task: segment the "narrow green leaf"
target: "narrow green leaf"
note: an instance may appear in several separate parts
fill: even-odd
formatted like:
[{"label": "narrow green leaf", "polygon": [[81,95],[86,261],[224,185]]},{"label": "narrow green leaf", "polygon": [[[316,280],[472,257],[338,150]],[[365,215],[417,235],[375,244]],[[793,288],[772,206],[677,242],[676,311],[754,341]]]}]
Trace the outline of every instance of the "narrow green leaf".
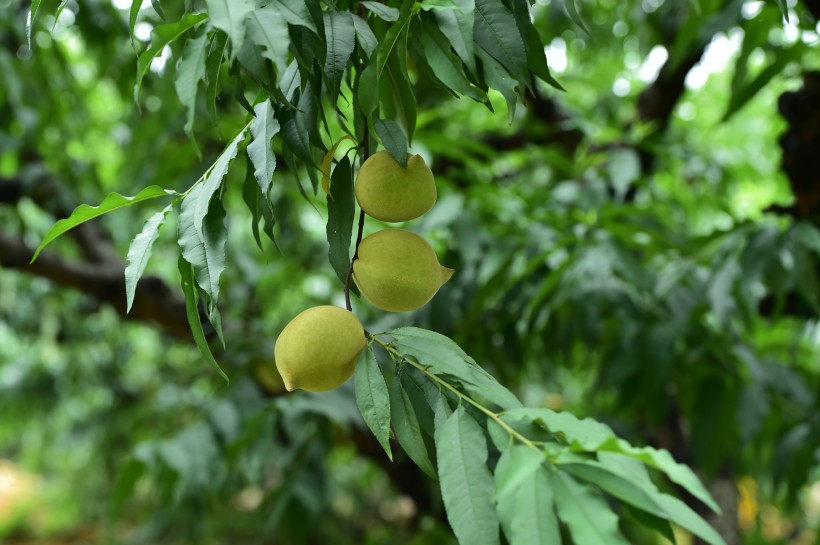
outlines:
[{"label": "narrow green leaf", "polygon": [[328,216],[326,227],[326,233],[329,246],[328,258],[340,281],[345,282],[350,266],[350,250],[355,212],[355,202],[353,188],[353,172],[349,158],[345,156],[337,165],[332,174],[331,194],[327,196]]},{"label": "narrow green leaf", "polygon": [[393,24],[387,31],[375,51],[359,79],[359,103],[367,116],[373,113],[378,105],[379,80],[381,79],[387,60],[402,38],[407,39],[407,28],[411,22],[409,13]]},{"label": "narrow green leaf", "polygon": [[670,519],[712,545],[727,545],[725,541],[705,520],[686,504],[680,500],[667,494],[660,494],[656,498],[666,513],[668,513]]},{"label": "narrow green leaf", "polygon": [[151,0],[151,4],[153,8],[162,21],[166,21],[167,19],[161,4],[161,0]]},{"label": "narrow green leaf", "polygon": [[[204,241],[203,231],[202,227],[204,218],[208,213],[211,200],[213,196],[221,185],[230,165],[237,153],[239,144],[245,139],[245,134],[248,127],[246,126],[239,132],[213,164],[204,179],[199,185],[201,188],[198,193],[198,197],[194,204],[194,226],[200,239]],[[189,194],[187,200],[192,196]]]},{"label": "narrow green leaf", "polygon": [[214,199],[211,206],[212,214],[203,224],[199,233],[196,227],[196,208],[203,199],[203,185],[196,185],[182,201],[178,222],[178,242],[183,258],[194,267],[197,283],[210,298],[210,306],[214,308],[219,292],[219,278],[225,266],[225,251],[226,231],[224,227],[224,210],[219,199]]},{"label": "narrow green leaf", "polygon": [[508,119],[511,124],[513,122],[518,100],[518,95],[516,91],[517,82],[510,75],[505,68],[490,55],[483,50],[480,46],[476,52],[484,68],[484,76],[488,86],[499,91],[505,99],[508,111]]},{"label": "narrow green leaf", "polygon": [[400,14],[399,10],[377,2],[364,0],[359,3],[365,7],[378,17],[386,21],[391,22],[398,20]]},{"label": "narrow green leaf", "polygon": [[219,293],[219,281],[226,264],[226,253],[227,229],[224,222],[226,215],[221,199],[212,199],[208,213],[204,218],[202,235],[207,271],[202,271],[198,278],[198,282],[203,281],[199,284],[209,296],[209,316],[217,331],[222,331],[218,323],[214,323],[214,316]]},{"label": "narrow green leaf", "polygon": [[243,185],[242,193],[244,202],[251,213],[251,223],[252,233],[260,251],[264,252],[261,239],[259,227],[259,222],[261,218],[261,206],[263,195],[261,190],[253,174],[253,166],[249,157],[247,159],[246,174]]},{"label": "narrow green leaf", "polygon": [[389,459],[393,459],[390,443],[390,400],[385,379],[370,345],[360,353],[355,369],[354,378],[356,401],[364,420],[385,451]]},{"label": "narrow green leaf", "polygon": [[[142,0],[132,0],[132,2],[129,13],[129,32],[131,43],[133,49],[135,47],[134,36],[134,31],[140,9],[142,4]],[[41,0],[35,0],[38,2]]]},{"label": "narrow green leaf", "polygon": [[[422,3],[422,9],[432,9],[442,32],[450,41],[453,48],[467,67],[473,74],[477,74],[477,68],[474,51],[475,4],[475,0],[457,0],[450,2]],[[453,4],[446,6],[441,4]]]},{"label": "narrow green leaf", "polygon": [[787,25],[790,21],[789,20],[789,15],[788,4],[787,0],[777,0],[778,7],[779,7],[784,18]]},{"label": "narrow green leaf", "polygon": [[246,30],[246,20],[251,12],[255,10],[253,0],[205,0],[210,18],[212,26],[226,33],[229,38],[232,45],[232,58],[237,54],[245,38]]},{"label": "narrow green leaf", "polygon": [[504,5],[501,0],[475,0],[475,42],[502,64],[522,86],[528,86],[530,78],[526,62],[527,58],[525,46],[513,15]]},{"label": "narrow green leaf", "polygon": [[430,459],[417,417],[411,402],[401,383],[400,377],[394,377],[389,387],[390,407],[396,439],[415,464],[432,478],[436,478],[436,472]]},{"label": "narrow green leaf", "polygon": [[647,465],[663,471],[670,480],[681,486],[717,513],[720,513],[720,508],[695,474],[688,466],[676,462],[668,451],[655,449],[651,447],[635,448],[624,440],[612,437],[602,442],[591,450],[614,452],[620,453],[636,459]]},{"label": "narrow green leaf", "polygon": [[305,0],[274,0],[271,4],[277,8],[281,14],[289,24],[294,25],[302,26],[311,30],[314,34],[318,33],[316,26],[312,19]]},{"label": "narrow green leaf", "polygon": [[666,514],[662,508],[653,498],[653,491],[643,483],[628,478],[611,471],[605,466],[592,460],[581,463],[560,464],[560,469],[601,488],[608,493],[622,501],[658,517],[665,518]]},{"label": "narrow green leaf", "polygon": [[276,165],[276,158],[272,142],[273,137],[279,132],[280,126],[274,115],[274,109],[269,99],[265,100],[254,107],[255,117],[252,122],[250,128],[252,139],[246,148],[247,154],[254,166],[254,175],[263,194],[267,199]]},{"label": "narrow green leaf", "polygon": [[631,506],[625,503],[625,507],[629,514],[642,526],[648,529],[654,530],[660,534],[673,545],[677,545],[677,540],[672,526],[668,518],[657,517],[646,512]]},{"label": "narrow green leaf", "polygon": [[472,85],[463,73],[463,67],[458,57],[451,52],[451,45],[447,38],[436,25],[425,23],[419,37],[420,43],[424,54],[435,77],[447,88],[459,94],[465,95],[478,101],[483,102],[488,99],[484,92]]},{"label": "narrow green leaf", "polygon": [[485,437],[480,425],[468,414],[463,406],[459,406],[436,433],[436,445],[442,497],[449,521],[459,542],[464,545],[496,545],[500,543],[498,517],[493,502],[493,479],[486,464],[488,453]]},{"label": "narrow green leaf", "polygon": [[438,443],[440,434],[442,433],[447,421],[453,412],[444,394],[440,393],[434,404],[434,436],[436,443]]},{"label": "narrow green leaf", "polygon": [[178,263],[178,267],[181,277],[181,285],[186,301],[186,315],[196,344],[200,352],[226,382],[229,383],[229,379],[214,358],[204,334],[198,311],[196,288],[194,284],[194,271],[192,266],[180,255]]},{"label": "narrow green leaf", "polygon": [[434,423],[435,419],[434,408],[437,404],[440,396],[440,391],[434,387],[432,389],[428,387],[430,383],[429,379],[418,370],[407,365],[399,377],[413,407],[419,423],[421,431],[429,437],[429,439],[434,439],[435,433]]},{"label": "narrow green leaf", "polygon": [[150,216],[145,223],[141,232],[131,242],[127,256],[128,265],[125,270],[125,279],[127,306],[125,312],[129,312],[132,306],[137,285],[144,271],[151,254],[153,244],[158,237],[159,229],[164,222],[168,213],[173,207],[173,203],[167,206],[162,210]]},{"label": "narrow green leaf", "polygon": [[177,195],[175,191],[165,189],[155,185],[144,188],[134,197],[127,197],[117,193],[111,193],[97,206],[91,206],[83,204],[74,209],[68,218],[57,221],[46,234],[41,243],[36,250],[31,260],[32,264],[44,247],[69,230],[87,221],[112,211],[127,207],[140,202],[164,196]]},{"label": "narrow green leaf", "polygon": [[396,346],[402,353],[415,358],[417,362],[438,374],[450,375],[460,381],[468,392],[480,396],[505,409],[514,409],[521,406],[520,401],[506,388],[498,382],[461,350],[455,342],[444,336],[434,332],[412,327],[405,327],[392,330],[389,334],[397,339]]},{"label": "narrow green leaf", "polygon": [[262,56],[274,62],[279,78],[286,71],[288,64],[288,52],[290,44],[290,37],[286,20],[282,17],[280,11],[270,4],[261,8],[257,8],[249,13],[247,17],[247,29],[250,40],[260,48]]},{"label": "narrow green leaf", "polygon": [[369,117],[376,109],[378,105],[378,92],[379,88],[377,64],[373,62],[371,57],[371,61],[363,71],[359,80],[359,84],[357,90],[358,102],[364,115]]},{"label": "narrow green leaf", "polygon": [[401,52],[398,47],[396,52],[387,62],[383,80],[388,84],[395,108],[395,116],[402,124],[406,131],[408,140],[412,142],[417,116],[416,99],[405,66],[399,59],[406,56],[406,47],[402,45]]},{"label": "narrow green leaf", "polygon": [[586,545],[630,545],[618,530],[618,518],[612,511],[604,499],[590,488],[577,482],[569,475],[561,471],[556,471],[549,474],[551,487],[554,494],[559,517],[568,527],[572,535],[574,542]]},{"label": "narrow green leaf", "polygon": [[[302,106],[313,99],[303,94],[299,102],[300,110],[287,110],[282,113],[282,137],[285,144],[291,153],[308,165],[316,166],[310,147],[310,137],[308,133],[308,126],[306,114]],[[309,86],[304,90],[308,93]]]},{"label": "narrow green leaf", "polygon": [[530,71],[548,84],[559,90],[565,90],[550,73],[544,49],[544,43],[537,29],[532,23],[530,15],[529,3],[524,0],[514,2],[514,16],[523,40],[527,50],[527,64]]},{"label": "narrow green leaf", "polygon": [[206,62],[207,87],[206,96],[206,104],[211,117],[216,118],[216,99],[219,89],[219,80],[221,67],[228,42],[228,36],[224,32],[216,31],[213,34],[209,47]]},{"label": "narrow green leaf", "polygon": [[285,72],[280,79],[279,86],[280,89],[285,98],[289,101],[294,100],[296,92],[301,88],[301,76],[299,70],[298,62],[294,59],[290,64]]},{"label": "narrow green leaf", "polygon": [[27,14],[26,25],[26,30],[27,44],[30,50],[31,48],[31,39],[32,27],[33,23],[36,18],[42,0],[32,0],[31,7]]},{"label": "narrow green leaf", "polygon": [[[647,493],[655,504],[660,507],[662,514],[658,515],[649,513],[645,510],[632,513],[640,520],[646,520],[646,525],[650,525],[665,535],[672,533],[668,526],[669,520],[694,534],[715,545],[725,545],[722,540],[703,518],[685,505],[675,500],[669,501],[670,496],[661,493],[650,477],[642,462],[623,454],[607,452],[599,452],[597,465],[603,467],[606,471],[619,476],[639,487]],[[588,460],[583,460],[584,465],[591,462]],[[661,521],[668,521],[664,525]],[[606,490],[605,486],[600,486]]]},{"label": "narrow green leaf", "polygon": [[525,480],[530,480],[540,466],[545,462],[546,458],[544,454],[523,445],[510,445],[503,453],[495,469],[495,495],[497,499],[504,498],[516,490]]},{"label": "narrow green leaf", "polygon": [[328,95],[332,104],[336,103],[339,92],[341,81],[350,57],[355,47],[355,37],[356,33],[353,19],[350,13],[346,12],[325,12],[323,16],[326,35],[326,58],[324,66],[324,72],[327,81]]},{"label": "narrow green leaf", "polygon": [[364,52],[367,58],[370,58],[373,52],[378,46],[378,40],[366,21],[357,15],[352,15],[357,41]]},{"label": "narrow green leaf", "polygon": [[567,13],[572,22],[582,30],[586,34],[591,37],[591,34],[589,29],[581,17],[576,3],[577,0],[564,0],[564,6]]},{"label": "narrow green leaf", "polygon": [[187,117],[184,129],[191,140],[195,142],[193,130],[199,82],[205,78],[205,65],[207,54],[207,33],[203,34],[197,37],[187,40],[177,72],[175,80],[175,87],[181,103],[186,107]]},{"label": "narrow green leaf", "polygon": [[404,169],[407,163],[408,147],[407,139],[401,128],[395,121],[389,120],[377,120],[374,124],[375,130],[385,148],[399,163]]},{"label": "narrow green leaf", "polygon": [[183,16],[178,22],[160,25],[155,27],[152,31],[151,38],[151,44],[149,48],[139,55],[137,65],[137,75],[134,92],[134,99],[137,100],[142,80],[149,69],[153,59],[161,53],[164,47],[179,37],[183,33],[199,24],[208,18],[208,14],[204,13],[195,14],[189,13]]},{"label": "narrow green leaf", "polygon": [[597,450],[597,446],[609,439],[615,437],[614,432],[607,426],[590,418],[581,420],[568,412],[556,412],[546,408],[517,408],[505,412],[502,418],[513,420],[523,418],[530,419],[558,437],[576,450],[591,451]]},{"label": "narrow green leaf", "polygon": [[498,515],[503,529],[511,545],[561,545],[561,539],[558,521],[554,511],[554,499],[549,480],[548,469],[544,467],[544,456],[527,447],[516,445],[503,453],[496,468],[495,479]]},{"label": "narrow green leaf", "polygon": [[53,32],[59,19],[60,15],[66,6],[69,0],[61,0],[53,16],[54,18],[52,27],[50,32]]}]

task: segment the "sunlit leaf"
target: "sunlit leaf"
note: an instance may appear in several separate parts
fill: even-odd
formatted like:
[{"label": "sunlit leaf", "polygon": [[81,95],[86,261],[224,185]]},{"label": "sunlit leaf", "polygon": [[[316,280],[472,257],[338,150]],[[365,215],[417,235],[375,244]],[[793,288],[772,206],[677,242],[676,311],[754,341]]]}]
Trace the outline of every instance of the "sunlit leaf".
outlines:
[{"label": "sunlit leaf", "polygon": [[232,56],[235,56],[244,41],[247,28],[246,24],[246,20],[251,13],[255,11],[254,0],[205,0],[211,20],[211,25],[227,34],[232,45]]},{"label": "sunlit leaf", "polygon": [[27,44],[30,50],[31,48],[31,39],[32,27],[33,23],[36,18],[42,0],[32,0],[30,9],[27,14],[26,21],[26,32]]},{"label": "sunlit leaf", "polygon": [[150,216],[145,223],[141,232],[131,242],[127,256],[127,264],[125,271],[126,301],[127,301],[126,312],[131,310],[137,285],[144,271],[151,254],[153,244],[158,237],[159,229],[164,222],[174,204],[170,204],[162,210]]},{"label": "sunlit leaf", "polygon": [[99,206],[91,206],[83,204],[74,209],[70,216],[55,223],[47,233],[33,255],[31,262],[34,262],[44,247],[64,233],[80,224],[109,212],[133,205],[154,198],[176,195],[178,193],[154,185],[147,187],[131,198],[115,193],[109,194]]},{"label": "sunlit leaf", "polygon": [[[178,241],[182,255],[193,267],[196,273],[196,283],[210,298],[210,307],[214,307],[219,295],[219,279],[225,267],[225,245],[227,234],[224,224],[225,212],[218,198],[211,201],[204,196],[205,191],[203,185],[196,185],[182,202],[178,222]],[[198,229],[196,213],[201,202],[209,202],[209,211]]]},{"label": "sunlit leaf", "polygon": [[[134,31],[139,12],[142,4],[142,0],[132,0],[131,6],[129,12],[129,32],[131,40],[132,47],[135,47],[134,36]],[[35,0],[38,2],[41,0]]]},{"label": "sunlit leaf", "polygon": [[152,30],[150,47],[138,56],[137,76],[134,91],[134,99],[137,100],[142,80],[150,67],[152,62],[162,51],[168,44],[177,39],[180,35],[208,19],[208,14],[204,13],[187,13],[178,22],[165,24],[157,26]]},{"label": "sunlit leaf", "polygon": [[186,107],[187,115],[185,130],[189,137],[194,140],[193,127],[195,116],[199,82],[205,78],[205,65],[207,54],[207,46],[208,35],[204,33],[197,37],[187,40],[177,72],[175,80],[175,88],[182,104]]},{"label": "sunlit leaf", "polygon": [[219,85],[220,69],[228,43],[228,36],[223,32],[217,31],[213,33],[209,46],[206,61],[207,90],[206,93],[206,104],[209,112],[212,117],[216,118],[216,98],[219,91]]},{"label": "sunlit leaf", "polygon": [[290,38],[287,23],[282,17],[279,11],[270,4],[252,11],[247,15],[247,23],[248,37],[260,48],[262,56],[272,61],[276,67],[278,75],[285,73],[288,62],[288,49],[290,45]]},{"label": "sunlit leaf", "polygon": [[248,156],[254,165],[254,175],[264,196],[268,195],[273,175],[276,168],[276,158],[273,146],[272,139],[280,131],[280,125],[276,119],[274,110],[269,100],[264,100],[254,107],[255,117],[250,126],[252,138],[246,149]]},{"label": "sunlit leaf", "polygon": [[[197,197],[194,202],[193,219],[193,224],[200,239],[204,240],[202,227],[205,216],[208,214],[210,203],[213,196],[219,188],[228,171],[229,166],[237,154],[239,145],[245,138],[246,132],[248,127],[246,126],[240,131],[213,164],[198,187],[202,188],[197,192]],[[191,193],[185,200],[191,199]]]}]

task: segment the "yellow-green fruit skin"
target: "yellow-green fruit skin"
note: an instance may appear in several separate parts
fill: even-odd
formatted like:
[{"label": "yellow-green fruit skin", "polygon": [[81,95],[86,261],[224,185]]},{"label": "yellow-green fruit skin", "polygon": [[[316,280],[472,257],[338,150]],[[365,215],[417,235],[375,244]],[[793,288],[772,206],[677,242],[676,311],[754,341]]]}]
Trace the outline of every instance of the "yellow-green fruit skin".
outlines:
[{"label": "yellow-green fruit skin", "polygon": [[364,297],[375,306],[388,312],[406,312],[418,309],[431,300],[442,284],[449,279],[453,271],[440,265],[434,251],[423,238],[409,231],[398,229],[384,229],[373,234],[362,240],[358,249],[358,257],[353,265],[353,279]]},{"label": "yellow-green fruit skin", "polygon": [[274,349],[276,365],[288,391],[299,389],[315,392],[327,391],[340,386],[352,376],[357,356],[366,345],[363,327],[357,317],[347,310],[334,306],[318,306],[305,310],[288,323],[277,339]]},{"label": "yellow-green fruit skin", "polygon": [[396,222],[407,221],[417,218],[432,208],[436,201],[437,195],[433,173],[420,155],[409,156],[405,169],[386,151],[380,151],[367,159],[360,168],[355,185],[355,193],[359,205],[365,213],[376,219],[387,222]]}]

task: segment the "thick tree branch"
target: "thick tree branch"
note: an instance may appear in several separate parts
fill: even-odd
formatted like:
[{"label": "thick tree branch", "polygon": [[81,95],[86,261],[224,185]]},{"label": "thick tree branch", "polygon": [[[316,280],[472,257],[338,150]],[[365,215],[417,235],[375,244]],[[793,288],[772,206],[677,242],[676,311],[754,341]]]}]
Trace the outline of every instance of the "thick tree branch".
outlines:
[{"label": "thick tree branch", "polygon": [[43,252],[34,263],[29,264],[34,252],[20,240],[0,232],[0,266],[24,272],[49,279],[58,285],[75,289],[114,307],[120,315],[129,319],[140,320],[156,324],[168,333],[181,338],[189,338],[191,334],[187,323],[184,299],[163,281],[156,277],[143,277],[137,285],[135,301],[130,313],[126,314],[126,307],[124,269],[122,265],[69,262],[52,253]]},{"label": "thick tree branch", "polygon": [[[65,203],[60,202],[61,188],[60,184],[54,180],[37,174],[35,181],[26,183],[18,179],[0,179],[0,203],[15,204],[26,196],[45,210],[51,213],[58,219],[68,217],[71,211]],[[121,264],[121,260],[110,241],[98,227],[95,223],[86,222],[76,227],[69,232],[78,244],[85,260],[94,263]]]},{"label": "thick tree branch", "polygon": [[655,80],[646,88],[640,94],[637,101],[638,117],[642,122],[655,124],[658,130],[663,130],[667,128],[674,109],[685,91],[685,79],[689,72],[700,60],[706,48],[700,48],[691,53],[685,60],[674,66],[671,59],[666,61]]}]

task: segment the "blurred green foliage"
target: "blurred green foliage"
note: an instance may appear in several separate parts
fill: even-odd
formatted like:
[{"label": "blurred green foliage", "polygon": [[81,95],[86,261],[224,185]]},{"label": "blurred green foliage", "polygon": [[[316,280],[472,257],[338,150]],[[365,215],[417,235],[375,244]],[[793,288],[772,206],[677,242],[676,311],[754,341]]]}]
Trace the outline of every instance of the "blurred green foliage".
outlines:
[{"label": "blurred green foliage", "polygon": [[[777,97],[801,86],[801,75],[818,66],[816,22],[801,1],[786,27],[774,2],[578,2],[589,36],[572,23],[561,1],[536,2],[535,17],[554,74],[567,93],[544,87],[508,124],[503,95],[489,91],[495,114],[466,98],[455,99],[414,72],[419,114],[412,150],[425,156],[437,174],[440,201],[415,226],[458,273],[429,305],[411,315],[385,315],[356,300],[354,306],[371,332],[414,324],[448,335],[531,406],[565,409],[609,423],[620,436],[669,450],[711,484],[729,483],[729,526],[740,524],[740,542],[750,544],[808,543],[817,536],[820,435],[820,232],[817,220],[772,213],[794,202],[777,139],[788,125],[777,113]],[[105,302],[78,292],[67,271],[34,272],[0,252],[0,456],[38,477],[34,501],[11,513],[0,473],[0,538],[10,543],[409,543],[453,543],[435,481],[428,481],[400,454],[394,467],[370,447],[349,384],[328,394],[282,394],[271,360],[276,333],[300,310],[316,304],[344,304],[342,287],[327,260],[324,195],[302,198],[296,174],[283,166],[274,176],[275,239],[257,248],[242,195],[243,168],[232,169],[227,179],[228,265],[222,277],[222,310],[227,348],[215,354],[232,380],[226,387],[186,338],[175,337],[154,324],[125,319]],[[194,127],[201,158],[184,131],[186,117],[172,80],[182,47],[174,44],[151,69],[134,104],[136,57],[128,38],[128,9],[104,0],[71,0],[54,20],[45,1],[26,47],[26,7],[0,0],[0,188],[20,188],[16,199],[2,192],[0,234],[35,248],[54,221],[82,202],[97,203],[111,191],[132,195],[151,183],[185,192],[247,120],[234,96],[241,91],[225,70],[213,117],[200,103]],[[689,80],[665,127],[640,116],[640,100],[668,56],[670,69],[711,41],[711,72]],[[144,203],[96,221],[102,246],[122,259],[145,218],[162,207]],[[168,217],[145,275],[177,286],[175,218]],[[77,267],[112,268],[122,264],[89,258],[86,238],[56,241],[51,255]],[[724,116],[768,65],[796,43],[804,43],[727,121]],[[621,528],[635,543],[659,543],[626,517]],[[539,117],[538,102],[559,104],[565,115],[556,122]],[[755,483],[753,498],[743,497],[735,485],[743,476]],[[161,22],[153,7],[140,11],[140,26]],[[179,3],[158,1],[168,21]],[[565,133],[580,134],[578,145],[561,143]]]}]

